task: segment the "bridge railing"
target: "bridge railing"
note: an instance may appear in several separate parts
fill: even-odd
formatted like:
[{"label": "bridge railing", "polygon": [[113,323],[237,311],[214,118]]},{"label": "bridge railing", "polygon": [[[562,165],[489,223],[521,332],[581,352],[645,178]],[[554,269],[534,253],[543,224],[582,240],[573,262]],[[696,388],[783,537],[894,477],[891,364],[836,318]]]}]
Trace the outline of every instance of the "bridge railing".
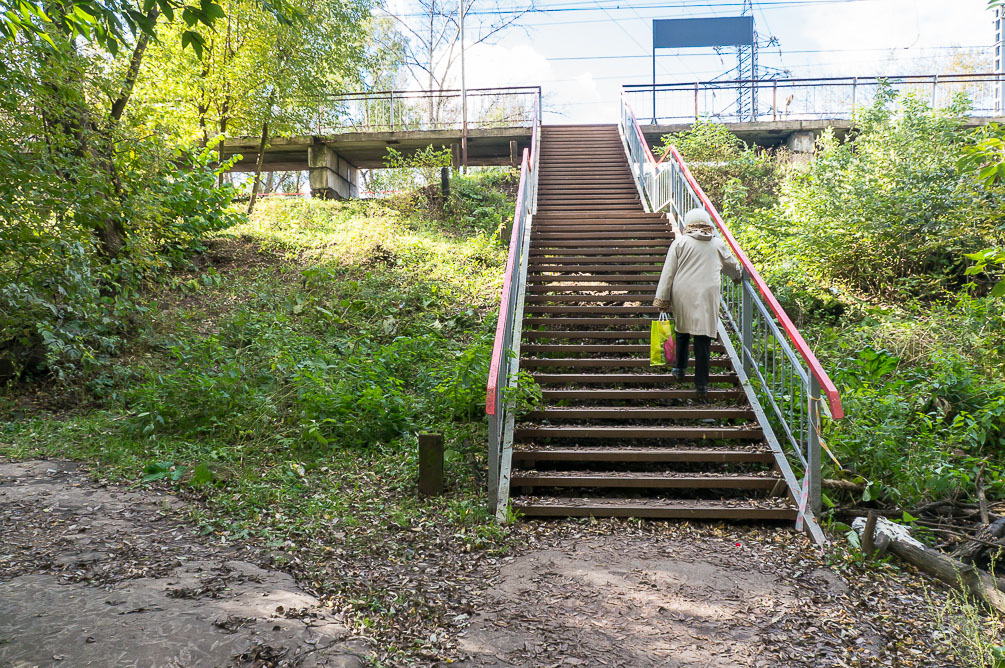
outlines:
[{"label": "bridge railing", "polygon": [[513,391],[516,387],[519,370],[519,349],[521,337],[525,287],[527,280],[532,216],[536,212],[539,169],[540,139],[540,99],[539,97],[532,124],[531,146],[523,152],[520,177],[492,355],[490,363],[486,397],[486,412],[488,416],[488,467],[489,507],[501,518],[504,514],[509,496],[509,483],[512,455],[512,437],[515,420],[515,407],[511,400]]},{"label": "bridge railing", "polygon": [[[328,96],[318,101],[314,130],[318,135],[346,132],[387,132],[429,130],[460,130],[462,126],[462,90],[416,91],[394,90],[340,94]],[[468,122],[468,129],[532,126],[535,121],[541,95],[540,87],[469,88],[466,93]]]},{"label": "bridge railing", "polygon": [[[772,292],[737,242],[675,148],[657,161],[651,152],[628,101],[622,97],[621,132],[626,144],[631,170],[651,212],[666,211],[680,231],[685,213],[694,208],[706,210],[744,271],[739,285],[724,278],[720,336],[736,366],[737,373],[775,454],[780,469],[793,495],[799,501],[799,527],[805,520],[818,539],[823,540],[813,517],[821,507],[821,417],[828,411],[834,420],[844,416],[837,389]],[[802,470],[802,481],[798,480],[789,463],[790,457]]]},{"label": "bridge railing", "polygon": [[[948,107],[959,93],[966,94],[973,105],[971,115],[985,117],[1003,114],[996,99],[996,92],[1005,80],[1005,75],[994,73],[964,74],[904,75],[881,77],[843,77],[682,82],[659,84],[624,85],[623,94],[641,120],[655,124],[688,123],[700,118],[727,122],[810,120],[836,120],[851,119],[855,110],[871,106],[880,87],[886,84],[898,92],[912,92],[936,108]],[[753,111],[741,118],[737,109],[737,92],[742,89],[754,99]]]}]

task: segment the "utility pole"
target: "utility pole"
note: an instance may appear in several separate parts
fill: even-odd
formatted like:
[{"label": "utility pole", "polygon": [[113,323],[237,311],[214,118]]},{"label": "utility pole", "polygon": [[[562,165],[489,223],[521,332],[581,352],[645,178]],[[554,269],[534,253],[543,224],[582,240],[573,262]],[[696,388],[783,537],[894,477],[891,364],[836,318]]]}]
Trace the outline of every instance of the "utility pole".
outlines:
[{"label": "utility pole", "polygon": [[[759,75],[757,61],[757,34],[755,29],[750,45],[745,44],[737,46],[737,78],[741,81],[737,85],[737,115],[739,121],[755,121],[757,113],[757,82]],[[752,0],[744,0],[742,16],[753,15]],[[749,80],[748,84],[743,82]]]},{"label": "utility pole", "polygon": [[464,22],[465,0],[459,0],[459,28],[461,71],[462,116],[461,154],[461,161],[462,171],[466,171],[468,156],[468,136],[467,105],[466,86],[465,63]]}]

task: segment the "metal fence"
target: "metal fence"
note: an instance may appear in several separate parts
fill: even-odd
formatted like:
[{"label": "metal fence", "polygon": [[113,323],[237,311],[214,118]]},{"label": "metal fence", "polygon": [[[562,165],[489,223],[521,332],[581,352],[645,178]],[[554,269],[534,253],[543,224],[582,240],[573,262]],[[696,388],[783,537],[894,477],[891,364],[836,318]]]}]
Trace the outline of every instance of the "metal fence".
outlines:
[{"label": "metal fence", "polygon": [[622,97],[621,131],[627,146],[630,167],[651,211],[665,211],[679,227],[687,211],[697,208],[706,210],[743,269],[743,276],[738,285],[725,278],[719,333],[776,458],[780,470],[799,506],[799,526],[805,524],[818,541],[824,540],[813,517],[821,508],[821,416],[827,412],[836,420],[844,416],[836,388],[771,291],[724,224],[720,216],[692,176],[680,154],[673,148],[657,162],[646,143],[628,100]]},{"label": "metal fence", "polygon": [[505,511],[509,490],[512,450],[512,437],[515,419],[514,407],[510,400],[516,386],[519,369],[519,343],[521,338],[525,288],[527,280],[531,222],[537,202],[540,142],[540,105],[533,116],[531,147],[524,150],[517,198],[492,356],[490,364],[486,398],[486,411],[489,420],[488,467],[489,506],[500,518]]},{"label": "metal fence", "polygon": [[470,88],[464,96],[460,90],[424,91],[385,91],[354,93],[330,96],[318,101],[314,129],[317,134],[331,134],[343,132],[383,132],[427,130],[461,130],[463,125],[462,112],[462,99],[467,98],[467,128],[472,129],[532,126],[535,122],[540,105],[541,87]]},{"label": "metal fence", "polygon": [[[1005,75],[992,73],[981,74],[905,75],[882,77],[851,77],[683,82],[660,84],[625,85],[622,93],[640,120],[654,124],[666,124],[692,122],[697,119],[712,119],[722,122],[851,119],[856,111],[872,105],[879,90],[885,86],[900,93],[911,93],[936,108],[946,108],[962,94],[971,102],[970,114],[979,117],[997,116],[1002,113],[996,102],[996,91],[1005,81]],[[747,90],[754,100],[753,112],[737,113],[737,90]]]}]

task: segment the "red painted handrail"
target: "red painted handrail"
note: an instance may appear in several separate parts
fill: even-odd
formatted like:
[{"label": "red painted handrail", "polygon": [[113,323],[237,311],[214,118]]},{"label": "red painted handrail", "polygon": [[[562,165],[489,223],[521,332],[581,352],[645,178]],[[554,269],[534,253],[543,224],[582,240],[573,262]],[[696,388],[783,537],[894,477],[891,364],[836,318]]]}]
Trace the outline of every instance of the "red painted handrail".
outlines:
[{"label": "red painted handrail", "polygon": [[499,388],[499,376],[504,354],[503,345],[507,323],[507,313],[509,309],[511,286],[516,268],[518,251],[521,244],[519,237],[520,227],[517,223],[521,214],[527,177],[530,172],[529,149],[525,148],[523,154],[520,178],[516,201],[516,208],[511,235],[509,251],[500,304],[498,320],[488,378],[486,400],[486,414],[495,416],[496,399]]},{"label": "red painted handrail", "polygon": [[[671,146],[668,152],[675,160],[695,193],[706,208],[738,260],[767,303],[768,307],[792,342],[796,350],[805,361],[809,370],[817,380],[829,404],[832,418],[839,419],[844,417],[843,409],[837,389],[809,347],[768,286],[726,226],[720,215],[691,173],[684,160],[675,146]],[[648,159],[654,168],[666,159],[667,153],[657,163],[650,149],[635,116],[628,103],[623,101],[628,109],[633,125],[641,140]]]}]

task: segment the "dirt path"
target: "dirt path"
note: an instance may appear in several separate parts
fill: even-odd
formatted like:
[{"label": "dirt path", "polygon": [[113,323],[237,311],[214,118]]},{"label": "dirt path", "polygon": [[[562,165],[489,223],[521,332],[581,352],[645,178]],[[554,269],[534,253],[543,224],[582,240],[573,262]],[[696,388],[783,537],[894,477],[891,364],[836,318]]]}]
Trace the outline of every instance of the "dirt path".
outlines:
[{"label": "dirt path", "polygon": [[300,591],[289,574],[260,567],[249,550],[217,544],[173,517],[181,501],[151,492],[134,492],[96,485],[80,474],[74,464],[52,462],[0,463],[0,668],[31,666],[322,666],[355,668],[363,666],[367,647],[355,640],[337,620],[318,608],[316,599]]},{"label": "dirt path", "polygon": [[944,605],[945,595],[937,586],[927,591],[924,581],[907,573],[849,570],[847,577],[829,566],[820,551],[786,528],[644,523],[614,525],[598,522],[577,526],[566,523],[544,525],[537,535],[527,532],[534,544],[500,568],[481,610],[461,636],[459,648],[469,656],[457,665],[472,668],[515,666],[603,666],[631,668],[904,667],[961,666],[939,643],[944,632],[932,608]]},{"label": "dirt path", "polygon": [[[946,605],[943,590],[889,566],[865,569],[839,561],[832,565],[801,536],[783,527],[617,521],[566,521],[517,524],[509,556],[479,557],[437,537],[437,549],[423,552],[423,568],[377,555],[344,555],[343,562],[318,561],[313,568],[365,571],[374,586],[394,592],[415,588],[421,600],[448,591],[443,606],[470,611],[412,641],[411,659],[399,653],[382,665],[561,668],[565,666],[700,668],[942,667],[963,665],[944,647],[947,634],[935,612]],[[72,464],[53,462],[0,463],[0,668],[39,666],[242,666],[362,667],[373,656],[388,655],[383,641],[368,646],[286,574],[263,566],[252,546],[224,545],[180,519],[184,504],[173,497],[94,483]],[[371,630],[374,638],[388,639],[411,622],[391,616],[387,628]]]}]

